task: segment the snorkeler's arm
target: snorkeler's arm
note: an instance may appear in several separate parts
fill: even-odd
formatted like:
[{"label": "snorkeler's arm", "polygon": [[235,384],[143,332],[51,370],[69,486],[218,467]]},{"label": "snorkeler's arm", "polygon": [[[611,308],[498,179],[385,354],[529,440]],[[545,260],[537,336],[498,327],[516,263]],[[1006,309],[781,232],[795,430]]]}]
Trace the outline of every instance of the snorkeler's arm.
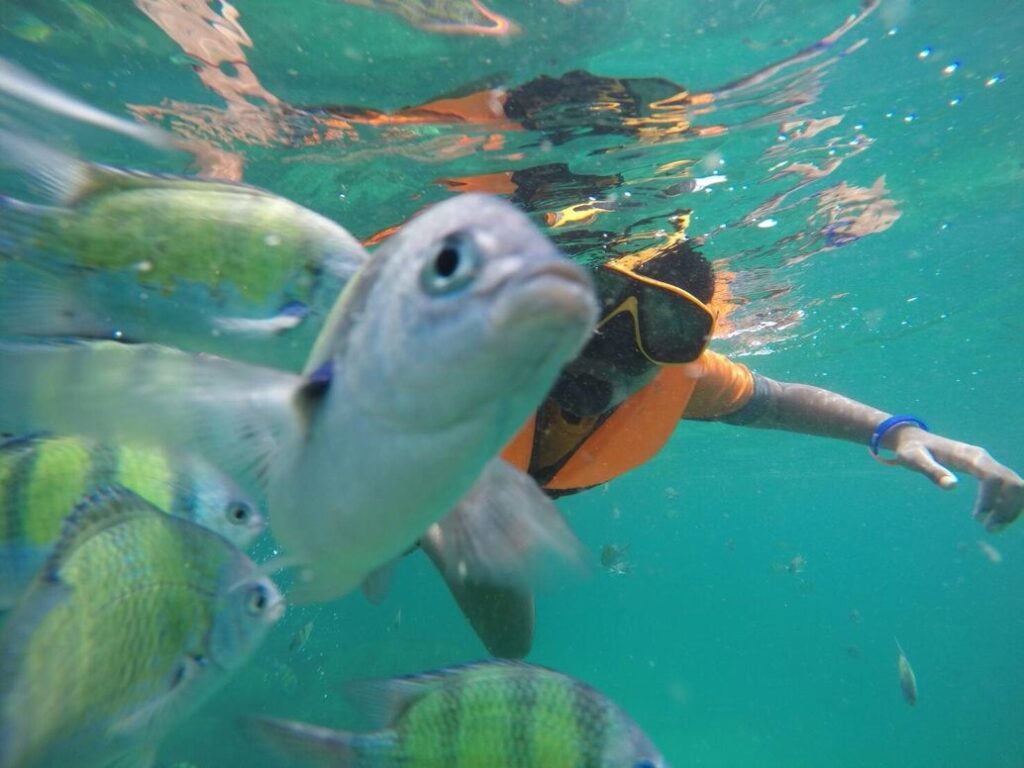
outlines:
[{"label": "snorkeler's arm", "polygon": [[[904,422],[885,430],[878,445],[894,452],[893,462],[925,475],[941,488],[952,489],[958,482],[951,469],[966,472],[976,477],[980,483],[973,514],[989,531],[998,531],[1016,519],[1024,509],[1024,479],[1007,467],[994,460],[983,448],[949,439]],[[804,384],[780,382],[754,373],[752,393],[742,408],[719,418],[729,423],[830,437],[868,445],[875,431],[890,414],[825,389]]]}]

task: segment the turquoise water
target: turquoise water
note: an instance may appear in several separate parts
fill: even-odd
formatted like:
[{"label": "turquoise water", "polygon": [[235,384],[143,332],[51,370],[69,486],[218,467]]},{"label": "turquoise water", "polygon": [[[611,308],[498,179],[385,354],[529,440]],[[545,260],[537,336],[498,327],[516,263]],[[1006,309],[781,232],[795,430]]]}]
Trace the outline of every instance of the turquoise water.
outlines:
[{"label": "turquoise water", "polygon": [[[665,229],[674,210],[693,209],[690,235],[705,238],[704,253],[732,277],[729,315],[714,346],[769,377],[825,386],[890,411],[915,413],[941,434],[983,446],[1010,467],[1023,468],[1021,399],[1022,151],[1015,129],[1024,98],[1020,67],[1024,12],[1009,3],[886,2],[828,49],[737,92],[721,87],[792,55],[827,34],[857,9],[851,2],[609,0],[492,2],[522,28],[516,37],[475,37],[431,33],[374,9],[318,0],[301,5],[240,1],[235,8],[252,45],[240,47],[262,89],[248,112],[204,85],[177,43],[145,15],[121,2],[12,2],[0,9],[0,52],[50,82],[117,115],[161,105],[161,124],[242,158],[245,178],[330,216],[363,238],[452,193],[440,180],[565,162],[575,174],[622,175],[598,194],[614,210],[567,231]],[[874,463],[862,447],[808,437],[703,423],[683,423],[655,461],[605,486],[558,502],[595,561],[589,578],[551,585],[539,596],[537,638],[530,659],[580,677],[611,696],[636,718],[674,766],[1024,766],[1024,669],[1016,656],[1024,631],[1018,586],[1024,579],[1022,524],[991,537],[969,517],[976,484],[967,476],[955,492],[941,492],[919,477]],[[160,764],[276,766],[285,762],[237,729],[241,716],[258,711],[342,727],[351,714],[338,692],[343,679],[416,671],[478,658],[485,654],[422,555],[404,561],[391,594],[380,607],[353,596],[329,605],[292,608],[248,666],[164,744]],[[560,134],[465,125],[357,126],[352,134],[301,147],[313,121],[268,110],[266,94],[302,108],[334,104],[388,111],[486,88],[510,88],[577,69],[612,78],[661,78],[716,99],[687,116],[705,135],[670,136],[588,131],[594,113],[558,112]],[[60,124],[46,130],[90,159],[182,171],[180,160],[139,152],[99,133]],[[894,636],[912,661],[921,693],[913,709],[899,696]],[[579,188],[563,184],[531,209],[536,218],[587,199]],[[626,545],[632,571],[619,576],[600,569],[597,555],[607,543]],[[727,179],[692,194],[667,194],[673,183],[716,175]],[[308,643],[289,651],[293,634],[311,621]],[[1003,561],[989,561],[978,541],[997,547]],[[500,149],[483,148],[493,134],[504,141]]]}]

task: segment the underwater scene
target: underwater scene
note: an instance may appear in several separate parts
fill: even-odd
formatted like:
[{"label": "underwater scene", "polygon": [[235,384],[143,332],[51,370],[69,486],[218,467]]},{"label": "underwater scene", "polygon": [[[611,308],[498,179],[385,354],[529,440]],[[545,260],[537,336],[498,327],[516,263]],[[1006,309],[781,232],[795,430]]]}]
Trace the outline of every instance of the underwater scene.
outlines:
[{"label": "underwater scene", "polygon": [[0,768],[76,766],[123,768],[509,766],[520,768],[940,767],[1024,768],[1023,609],[1017,586],[1024,583],[1024,342],[1024,153],[1017,126],[1024,110],[1024,9],[1018,3],[903,0],[5,0],[0,6]]}]

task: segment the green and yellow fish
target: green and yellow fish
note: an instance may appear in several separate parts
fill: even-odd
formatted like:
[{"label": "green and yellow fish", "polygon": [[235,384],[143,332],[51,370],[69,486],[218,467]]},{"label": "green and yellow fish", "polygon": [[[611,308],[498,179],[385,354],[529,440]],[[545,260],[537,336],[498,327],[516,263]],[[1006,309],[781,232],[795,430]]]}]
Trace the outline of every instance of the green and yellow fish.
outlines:
[{"label": "green and yellow fish", "polygon": [[90,768],[112,765],[135,768],[151,765],[160,740],[179,719],[185,717],[250,656],[269,628],[283,613],[283,601],[275,585],[258,571],[256,565],[221,536],[191,522],[165,514],[128,490],[113,487],[92,495],[67,518],[51,556],[9,616],[0,633],[0,768],[32,768],[62,765]]},{"label": "green and yellow fish", "polygon": [[155,342],[293,369],[300,368],[328,311],[347,280],[367,258],[366,250],[345,229],[319,214],[268,191],[247,185],[186,176],[156,175],[86,163],[24,137],[0,129],[0,166],[13,166],[45,188],[48,204],[40,205],[0,195],[0,332],[6,335],[69,336]]},{"label": "green and yellow fish", "polygon": [[291,756],[299,756],[316,764],[338,768],[558,768],[666,768],[661,754],[631,718],[610,700],[584,683],[552,670],[522,663],[492,661],[441,670],[436,672],[355,686],[356,697],[381,716],[380,730],[363,733],[345,732],[272,718],[257,718],[254,726]]},{"label": "green and yellow fish", "polygon": [[176,457],[156,448],[125,445],[114,447],[85,438],[32,435],[0,441],[0,611],[11,607],[31,581],[59,536],[62,521],[87,493],[111,483],[128,488],[161,510],[195,522],[220,534],[240,549],[247,547],[266,526],[255,499],[222,472],[196,457]]}]

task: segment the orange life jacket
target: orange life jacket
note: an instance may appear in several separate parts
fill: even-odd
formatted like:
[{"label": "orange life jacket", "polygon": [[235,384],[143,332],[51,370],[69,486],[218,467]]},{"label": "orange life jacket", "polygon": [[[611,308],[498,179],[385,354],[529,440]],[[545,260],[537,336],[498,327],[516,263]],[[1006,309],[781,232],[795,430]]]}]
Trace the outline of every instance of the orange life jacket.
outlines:
[{"label": "orange life jacket", "polygon": [[[576,422],[568,420],[553,401],[548,400],[504,449],[502,457],[514,465],[534,475],[545,489],[564,492],[584,489],[601,484],[644,463],[653,457],[666,443],[684,412],[698,380],[700,366],[695,363],[663,368],[650,382],[608,413]],[[538,420],[542,426],[538,435]]]},{"label": "orange life jacket", "polygon": [[576,420],[569,418],[553,400],[548,399],[505,448],[501,457],[533,476],[544,489],[557,493],[569,493],[604,483],[648,461],[664,446],[681,418],[716,419],[736,411],[748,403],[754,391],[753,377],[748,367],[707,349],[695,362],[663,367],[652,381],[612,410],[599,416]]}]

